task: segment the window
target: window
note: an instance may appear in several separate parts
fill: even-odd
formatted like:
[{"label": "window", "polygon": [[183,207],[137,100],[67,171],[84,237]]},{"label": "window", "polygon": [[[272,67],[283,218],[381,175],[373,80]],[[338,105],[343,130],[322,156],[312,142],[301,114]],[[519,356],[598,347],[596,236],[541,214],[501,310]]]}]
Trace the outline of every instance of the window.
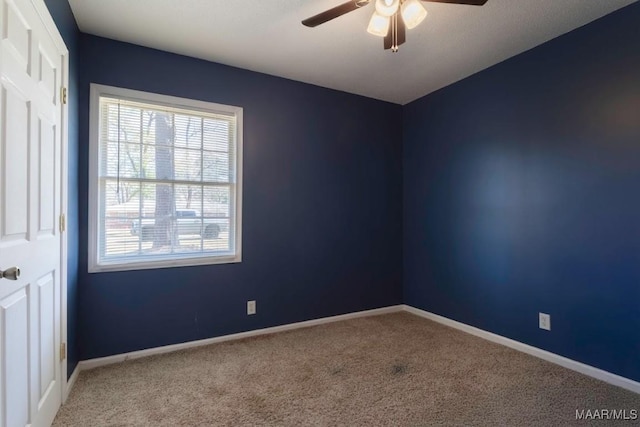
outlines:
[{"label": "window", "polygon": [[242,108],[92,84],[91,88],[89,246],[89,272],[126,270],[237,262],[241,261],[242,141]]}]

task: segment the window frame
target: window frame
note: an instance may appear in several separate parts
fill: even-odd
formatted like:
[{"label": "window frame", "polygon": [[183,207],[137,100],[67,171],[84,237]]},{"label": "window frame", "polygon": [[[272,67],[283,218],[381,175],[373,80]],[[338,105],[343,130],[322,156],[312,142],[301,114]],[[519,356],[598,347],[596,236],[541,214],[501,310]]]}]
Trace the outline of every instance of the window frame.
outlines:
[{"label": "window frame", "polygon": [[[125,271],[219,264],[238,263],[242,261],[242,201],[243,191],[242,186],[243,168],[243,108],[239,107],[130,89],[90,83],[89,159],[88,240],[88,272],[93,273],[113,271]],[[235,182],[235,215],[231,219],[235,224],[234,254],[213,255],[209,253],[194,254],[190,253],[183,256],[173,256],[168,259],[142,260],[103,262],[99,260],[99,246],[101,242],[100,229],[100,194],[99,190],[100,174],[100,97],[109,97],[155,105],[201,112],[234,115],[236,119],[235,148],[236,177]]]}]

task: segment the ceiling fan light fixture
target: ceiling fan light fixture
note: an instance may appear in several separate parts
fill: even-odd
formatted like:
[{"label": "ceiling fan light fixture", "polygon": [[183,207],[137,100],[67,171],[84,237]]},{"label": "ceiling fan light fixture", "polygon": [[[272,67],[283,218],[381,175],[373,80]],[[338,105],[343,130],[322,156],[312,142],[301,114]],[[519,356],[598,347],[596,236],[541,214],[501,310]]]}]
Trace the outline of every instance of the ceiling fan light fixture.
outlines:
[{"label": "ceiling fan light fixture", "polygon": [[[406,30],[415,28],[427,17],[427,11],[418,0],[374,0],[375,10],[369,22],[367,29],[369,33],[383,38],[383,49],[398,52],[398,47],[406,42]],[[302,24],[308,27],[314,27],[349,13],[369,4],[373,0],[350,0],[302,21]],[[489,0],[421,0],[442,3],[447,3],[482,6]]]},{"label": "ceiling fan light fixture", "polygon": [[377,13],[382,16],[386,17],[390,17],[394,15],[398,11],[400,4],[400,0],[376,0],[375,7]]},{"label": "ceiling fan light fixture", "polygon": [[427,11],[424,7],[419,0],[406,0],[402,5],[401,9],[401,13],[403,20],[405,24],[408,29],[413,29],[423,21],[427,15]]},{"label": "ceiling fan light fixture", "polygon": [[390,25],[390,18],[379,14],[376,12],[374,12],[370,20],[367,30],[369,33],[381,37],[385,37],[388,33]]}]

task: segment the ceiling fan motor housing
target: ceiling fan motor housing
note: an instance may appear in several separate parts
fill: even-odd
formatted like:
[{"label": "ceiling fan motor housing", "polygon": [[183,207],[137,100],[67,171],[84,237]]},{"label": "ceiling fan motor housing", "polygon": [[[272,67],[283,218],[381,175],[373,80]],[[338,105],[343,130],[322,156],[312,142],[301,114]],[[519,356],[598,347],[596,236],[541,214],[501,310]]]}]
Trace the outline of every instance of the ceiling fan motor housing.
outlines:
[{"label": "ceiling fan motor housing", "polygon": [[[482,6],[489,0],[375,0],[376,10],[367,30],[374,35],[384,37],[384,49],[390,49],[394,52],[398,52],[398,47],[406,41],[406,29],[415,28],[428,14],[420,2],[425,1],[443,3]],[[369,4],[372,0],[351,0],[302,21],[302,24],[308,27],[315,27]]]}]

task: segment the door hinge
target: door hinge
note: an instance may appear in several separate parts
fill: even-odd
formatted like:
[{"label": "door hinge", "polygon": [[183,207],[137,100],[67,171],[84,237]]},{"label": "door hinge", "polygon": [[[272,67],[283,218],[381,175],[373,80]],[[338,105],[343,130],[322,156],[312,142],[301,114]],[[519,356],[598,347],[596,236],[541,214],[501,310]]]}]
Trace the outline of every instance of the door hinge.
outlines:
[{"label": "door hinge", "polygon": [[61,343],[60,348],[60,361],[64,361],[65,360],[67,356],[66,347],[66,343]]},{"label": "door hinge", "polygon": [[61,214],[59,218],[59,229],[61,233],[66,231],[66,218],[65,214]]},{"label": "door hinge", "polygon": [[67,88],[65,87],[61,87],[61,101],[63,105],[67,104]]}]

